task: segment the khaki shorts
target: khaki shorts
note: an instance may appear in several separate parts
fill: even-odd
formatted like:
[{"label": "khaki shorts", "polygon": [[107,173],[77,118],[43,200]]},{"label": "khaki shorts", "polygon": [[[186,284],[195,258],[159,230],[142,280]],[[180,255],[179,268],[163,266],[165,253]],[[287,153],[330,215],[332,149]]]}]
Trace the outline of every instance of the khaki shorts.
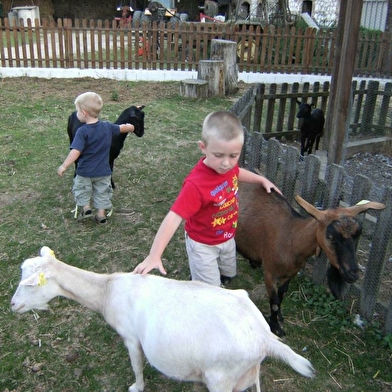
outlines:
[{"label": "khaki shorts", "polygon": [[73,187],[72,191],[77,205],[82,207],[90,204],[92,198],[93,204],[96,209],[106,209],[108,210],[112,208],[111,198],[113,194],[113,190],[111,186],[111,176],[98,177],[90,178],[84,177],[77,175],[74,179]]},{"label": "khaki shorts", "polygon": [[186,246],[191,274],[192,280],[201,281],[217,286],[221,286],[221,275],[223,275],[231,278],[236,275],[236,247],[234,238],[231,239],[221,244],[212,246],[200,243],[193,240],[185,233]]}]

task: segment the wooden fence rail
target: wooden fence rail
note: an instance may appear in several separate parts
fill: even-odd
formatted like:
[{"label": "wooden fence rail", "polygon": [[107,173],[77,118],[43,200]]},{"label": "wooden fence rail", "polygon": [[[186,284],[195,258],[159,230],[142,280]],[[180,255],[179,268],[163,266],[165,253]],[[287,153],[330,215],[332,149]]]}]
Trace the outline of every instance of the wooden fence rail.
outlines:
[{"label": "wooden fence rail", "polygon": [[[262,102],[267,96],[264,85],[257,85],[247,91],[242,98],[233,105],[230,111],[239,116],[246,130],[246,138],[240,161],[240,165],[254,171],[260,171],[279,186],[291,204],[295,206],[294,195],[298,194],[311,203],[323,209],[335,207],[339,205],[353,205],[363,199],[378,201],[385,203],[387,207],[384,211],[371,211],[366,213],[366,219],[362,218],[365,233],[361,238],[359,247],[363,256],[359,261],[364,271],[358,283],[352,286],[347,296],[357,298],[359,311],[364,317],[371,319],[374,313],[381,313],[386,332],[392,332],[392,279],[391,272],[384,268],[388,261],[388,251],[392,236],[392,188],[375,187],[368,178],[362,175],[351,177],[346,174],[343,167],[336,165],[322,167],[319,157],[311,155],[300,160],[298,148],[284,146],[275,138],[266,139],[262,136],[273,136],[277,132],[265,133],[260,132],[261,119],[264,115],[268,118],[263,123],[269,123],[268,116],[272,116],[272,105],[278,108],[278,113],[283,113],[282,104],[276,102],[281,99],[286,101],[290,113],[293,100],[297,97],[305,98],[309,97],[320,102],[320,106],[326,105],[326,95],[327,85],[309,92],[309,86],[304,87],[305,91],[299,91],[299,86],[292,86],[291,92],[285,87],[283,93],[277,94],[274,86],[266,104]],[[326,279],[328,260],[323,255],[308,261],[312,267],[312,280],[318,284],[323,284]],[[292,130],[293,114],[286,123]],[[279,122],[274,119],[274,125]]]},{"label": "wooden fence rail", "polygon": [[[331,74],[335,50],[336,30],[297,29],[294,27],[276,28],[268,26],[262,30],[260,26],[240,27],[232,24],[218,23],[199,23],[193,22],[178,24],[174,27],[156,23],[131,26],[118,25],[117,21],[72,20],[66,19],[55,21],[27,19],[27,26],[22,18],[17,27],[10,26],[8,17],[0,21],[0,63],[2,67],[86,68],[99,69],[146,69],[161,70],[168,69],[197,71],[199,61],[209,59],[210,42],[213,38],[230,40],[237,43],[238,66],[240,71],[251,72],[314,74],[327,75]],[[363,34],[358,43],[358,52],[355,65],[355,76],[391,77],[392,73],[391,68],[382,71],[383,60],[387,53],[389,35],[377,32]]]}]

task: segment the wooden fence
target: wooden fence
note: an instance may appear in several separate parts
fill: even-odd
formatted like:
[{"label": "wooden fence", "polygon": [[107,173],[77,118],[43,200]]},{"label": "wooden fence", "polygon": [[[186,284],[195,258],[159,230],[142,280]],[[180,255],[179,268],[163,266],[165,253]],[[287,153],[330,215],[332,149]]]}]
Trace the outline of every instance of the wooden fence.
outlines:
[{"label": "wooden fence", "polygon": [[[56,22],[43,19],[41,23],[38,19],[32,22],[29,18],[25,26],[22,18],[17,27],[10,26],[10,22],[6,17],[0,24],[0,63],[2,67],[20,67],[116,69],[188,70],[196,71],[200,60],[209,60],[209,48],[211,39],[226,39],[238,42],[238,66],[240,71],[253,72],[315,74],[331,74],[335,50],[336,30],[297,29],[294,27],[276,28],[269,26],[262,30],[260,26],[240,27],[232,24],[220,23],[199,23],[193,22],[178,24],[174,26],[155,23],[131,26],[118,25],[117,21],[96,21],[60,19]],[[392,76],[391,66],[383,70],[389,42],[388,35],[376,32],[363,34],[358,44],[358,53],[355,65],[355,75],[362,76],[385,77]]]},{"label": "wooden fence", "polygon": [[[274,137],[288,139],[299,135],[299,124],[296,115],[298,108],[297,100],[310,103],[323,110],[328,117],[327,109],[328,105],[330,82],[311,84],[307,82],[302,84],[297,83],[269,84],[271,85],[259,84],[254,89],[250,89],[237,103],[233,109],[241,119],[244,126],[251,131],[262,133],[265,140]],[[390,137],[392,133],[392,108],[390,104],[392,96],[392,83],[388,82],[382,87],[379,81],[352,81],[352,93],[351,120],[349,126],[349,134],[346,147],[346,158],[365,149],[369,151],[379,149]],[[356,139],[365,139],[360,142]]]},{"label": "wooden fence", "polygon": [[[285,92],[280,95],[275,92],[273,85],[268,98],[263,85],[257,85],[251,88],[247,92],[231,109],[241,120],[247,131],[244,147],[240,160],[240,165],[256,172],[261,172],[278,185],[292,205],[295,206],[294,195],[299,194],[309,202],[323,209],[336,207],[340,204],[344,206],[353,205],[363,199],[378,201],[385,203],[387,207],[384,211],[368,211],[362,220],[364,225],[364,233],[360,241],[361,257],[359,261],[364,271],[358,282],[350,287],[348,297],[358,304],[358,310],[364,317],[371,319],[375,313],[380,314],[386,332],[392,332],[392,271],[384,268],[388,261],[388,251],[392,235],[392,189],[376,187],[369,178],[359,174],[354,177],[348,176],[340,165],[322,166],[319,157],[311,155],[301,159],[297,147],[283,146],[276,138],[271,138],[267,141],[263,136],[273,136],[278,132],[260,133],[261,118],[265,116],[265,123],[269,123],[273,105],[278,108],[278,113],[282,113],[285,99],[290,110],[297,105],[294,101],[297,97],[304,99],[311,96],[313,101],[319,99],[321,106],[326,105],[326,96],[327,84],[321,88],[316,87],[317,93],[305,91],[299,92],[297,85],[291,87],[295,92],[295,97]],[[324,255],[308,261],[312,267],[312,280],[318,284],[325,284],[328,261]],[[295,109],[287,121],[288,128],[293,128]],[[280,123],[274,119],[275,124]]]}]

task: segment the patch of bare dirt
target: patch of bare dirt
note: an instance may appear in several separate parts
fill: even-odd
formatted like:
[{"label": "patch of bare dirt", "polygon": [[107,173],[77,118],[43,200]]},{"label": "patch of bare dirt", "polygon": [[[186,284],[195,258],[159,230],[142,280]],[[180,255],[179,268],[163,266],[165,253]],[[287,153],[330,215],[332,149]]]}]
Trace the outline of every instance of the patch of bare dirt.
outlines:
[{"label": "patch of bare dirt", "polygon": [[344,162],[343,166],[348,175],[353,176],[357,174],[362,174],[370,178],[376,186],[392,186],[392,157],[382,154],[362,153],[358,153]]}]

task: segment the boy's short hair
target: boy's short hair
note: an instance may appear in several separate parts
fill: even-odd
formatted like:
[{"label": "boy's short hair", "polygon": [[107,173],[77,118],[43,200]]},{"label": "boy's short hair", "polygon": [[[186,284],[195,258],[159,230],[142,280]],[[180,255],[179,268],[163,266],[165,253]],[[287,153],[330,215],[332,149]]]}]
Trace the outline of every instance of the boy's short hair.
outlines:
[{"label": "boy's short hair", "polygon": [[96,93],[92,92],[86,92],[79,95],[75,100],[75,105],[77,110],[83,110],[87,112],[90,116],[95,117],[99,117],[103,106],[103,101],[100,95]]},{"label": "boy's short hair", "polygon": [[211,113],[207,115],[203,123],[202,132],[202,141],[207,145],[210,138],[223,140],[228,141],[238,138],[242,138],[242,142],[244,139],[244,134],[241,122],[240,121],[237,116],[227,111],[217,111]]}]

